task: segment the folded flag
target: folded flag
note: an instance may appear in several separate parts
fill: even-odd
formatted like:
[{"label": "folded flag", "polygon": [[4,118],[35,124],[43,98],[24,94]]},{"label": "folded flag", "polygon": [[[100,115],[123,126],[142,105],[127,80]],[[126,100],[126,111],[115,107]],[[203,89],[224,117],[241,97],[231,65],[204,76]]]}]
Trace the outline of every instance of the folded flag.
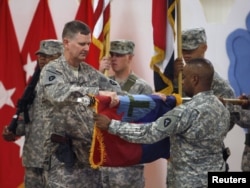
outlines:
[{"label": "folded flag", "polygon": [[[94,129],[91,148],[89,160],[92,167],[95,168],[102,166],[118,167],[127,166],[138,164],[149,163],[154,161],[160,158],[168,159],[170,155],[170,142],[168,137],[164,139],[153,144],[139,144],[127,142],[116,135],[111,134],[106,131],[101,130],[95,126]],[[113,108],[109,108],[110,101],[111,101],[110,97],[104,96],[95,96],[95,104],[96,112],[102,114],[107,115],[109,118],[124,121],[124,122],[143,123],[152,122],[176,106],[182,103],[181,97],[178,94],[168,95],[166,102],[163,101],[159,96],[155,95],[133,95],[119,96],[119,104]]]}]

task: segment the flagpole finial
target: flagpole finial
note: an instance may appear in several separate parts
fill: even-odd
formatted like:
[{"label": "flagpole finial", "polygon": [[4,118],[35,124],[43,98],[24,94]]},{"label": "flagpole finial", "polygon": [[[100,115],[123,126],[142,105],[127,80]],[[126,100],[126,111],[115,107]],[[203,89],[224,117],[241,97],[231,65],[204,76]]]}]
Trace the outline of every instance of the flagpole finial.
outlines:
[{"label": "flagpole finial", "polygon": [[235,0],[200,0],[200,2],[204,11],[207,22],[212,23],[223,23],[226,21],[227,17],[229,14],[231,10],[231,8]]}]

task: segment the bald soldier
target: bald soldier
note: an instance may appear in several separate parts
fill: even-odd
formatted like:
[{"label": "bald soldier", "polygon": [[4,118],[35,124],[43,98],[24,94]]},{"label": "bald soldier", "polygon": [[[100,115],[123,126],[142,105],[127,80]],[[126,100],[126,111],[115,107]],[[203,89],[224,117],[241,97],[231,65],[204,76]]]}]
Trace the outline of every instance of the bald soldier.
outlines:
[{"label": "bald soldier", "polygon": [[[111,66],[111,68],[114,73],[110,78],[118,82],[122,90],[127,92],[130,94],[151,94],[153,91],[151,87],[145,80],[141,78],[133,72],[132,67],[135,46],[134,42],[126,39],[115,40],[110,42],[110,57],[105,57],[101,60],[100,65],[100,71],[104,73],[104,69],[109,70]],[[144,164],[139,164],[141,165],[137,165],[125,167],[101,167],[102,175],[102,184],[103,188],[127,187],[132,188],[145,188],[144,173]]]},{"label": "bald soldier", "polygon": [[118,121],[109,119],[106,115],[94,114],[94,119],[97,125],[100,129],[107,130],[112,134],[118,135],[122,138],[130,142],[148,144],[154,143],[167,137],[170,137],[171,147],[171,160],[168,160],[167,171],[167,188],[188,187],[207,187],[207,173],[210,171],[225,171],[226,165],[221,153],[221,149],[225,138],[229,128],[230,114],[226,108],[213,93],[211,88],[214,72],[213,66],[209,60],[202,58],[191,59],[184,67],[183,72],[183,89],[186,95],[192,98],[190,101],[176,107],[159,118],[154,122],[142,124],[136,124]]},{"label": "bald soldier", "polygon": [[[43,145],[44,135],[43,131],[44,129],[42,121],[41,111],[42,111],[41,107],[41,103],[38,98],[38,94],[34,91],[35,98],[33,102],[29,107],[28,111],[30,122],[26,124],[22,117],[18,122],[17,129],[15,133],[9,131],[7,125],[3,131],[3,138],[7,141],[14,141],[17,136],[25,136],[25,141],[23,149],[23,156],[22,154],[23,165],[25,168],[25,178],[24,182],[25,184],[25,188],[44,188],[43,171]],[[48,62],[57,58],[62,54],[63,48],[62,42],[57,40],[44,40],[40,41],[40,47],[36,53],[37,57],[37,63],[39,67],[37,68],[42,69]]]}]

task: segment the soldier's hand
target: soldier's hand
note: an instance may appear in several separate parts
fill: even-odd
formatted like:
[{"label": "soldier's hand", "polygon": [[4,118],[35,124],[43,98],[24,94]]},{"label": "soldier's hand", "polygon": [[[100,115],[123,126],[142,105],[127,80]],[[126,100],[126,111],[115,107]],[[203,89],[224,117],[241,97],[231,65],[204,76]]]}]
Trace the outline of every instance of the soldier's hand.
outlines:
[{"label": "soldier's hand", "polygon": [[242,99],[242,101],[243,101],[241,105],[243,109],[248,109],[250,106],[250,101],[249,101],[247,96],[244,94],[243,94],[237,98]]},{"label": "soldier's hand", "polygon": [[166,102],[167,96],[166,95],[159,92],[154,92],[156,93],[152,93],[152,95],[156,95],[160,97],[164,102]]},{"label": "soldier's hand", "polygon": [[9,131],[7,126],[6,125],[3,129],[2,135],[3,139],[10,142],[11,141],[15,141],[16,140],[16,136],[13,132]]},{"label": "soldier's hand", "polygon": [[111,108],[114,107],[119,104],[119,98],[116,92],[106,91],[99,91],[99,95],[108,96],[109,96],[111,100],[110,103],[109,107]]},{"label": "soldier's hand", "polygon": [[99,71],[103,73],[105,73],[105,70],[109,70],[111,66],[111,62],[109,57],[103,57],[100,62],[99,65]]},{"label": "soldier's hand", "polygon": [[175,78],[179,78],[178,77],[179,72],[182,72],[183,71],[184,63],[182,59],[178,58],[174,61],[174,74]]},{"label": "soldier's hand", "polygon": [[111,119],[108,117],[104,115],[95,113],[93,114],[93,118],[96,124],[96,126],[102,130],[108,130],[109,126],[110,122],[111,124]]}]

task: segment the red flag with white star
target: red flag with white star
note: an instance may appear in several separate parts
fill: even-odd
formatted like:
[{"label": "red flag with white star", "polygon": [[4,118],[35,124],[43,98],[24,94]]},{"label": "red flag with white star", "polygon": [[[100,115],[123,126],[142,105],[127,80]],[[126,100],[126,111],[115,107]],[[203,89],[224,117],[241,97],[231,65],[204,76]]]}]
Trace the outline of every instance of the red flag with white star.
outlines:
[{"label": "red flag with white star", "polygon": [[28,32],[21,52],[22,58],[24,65],[24,69],[26,72],[26,83],[33,74],[37,63],[36,62],[37,58],[35,54],[35,53],[39,48],[40,42],[41,40],[50,39],[57,39],[57,38],[53,22],[48,3],[50,1],[46,0],[40,0],[36,10],[32,21]]},{"label": "red flag with white star", "polygon": [[[23,92],[25,85],[25,72],[23,71],[19,47],[8,3],[8,0],[0,0],[0,42],[1,40],[0,47],[0,128],[2,132],[3,127],[9,124],[16,110],[15,108],[17,101],[21,96]],[[18,144],[20,140],[16,143],[12,142],[6,142],[1,137],[0,142],[0,148],[1,152],[0,159],[0,187],[5,188],[12,188],[23,187],[24,170],[22,166],[20,151],[20,148]]]}]

